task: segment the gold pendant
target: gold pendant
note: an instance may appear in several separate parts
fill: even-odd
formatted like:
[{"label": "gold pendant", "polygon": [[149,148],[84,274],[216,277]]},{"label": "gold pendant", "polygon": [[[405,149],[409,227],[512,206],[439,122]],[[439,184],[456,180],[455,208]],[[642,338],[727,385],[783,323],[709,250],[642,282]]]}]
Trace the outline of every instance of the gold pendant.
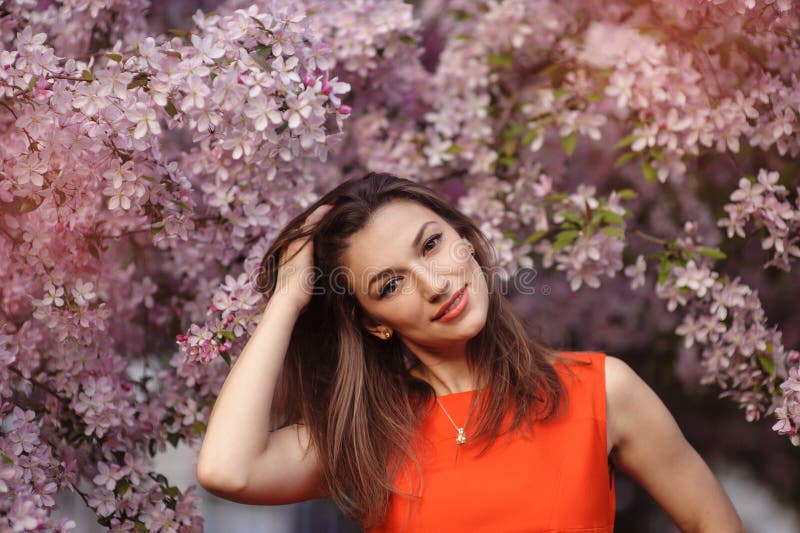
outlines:
[{"label": "gold pendant", "polygon": [[461,445],[466,443],[466,437],[465,433],[464,428],[457,428],[458,434],[456,440],[457,444]]}]

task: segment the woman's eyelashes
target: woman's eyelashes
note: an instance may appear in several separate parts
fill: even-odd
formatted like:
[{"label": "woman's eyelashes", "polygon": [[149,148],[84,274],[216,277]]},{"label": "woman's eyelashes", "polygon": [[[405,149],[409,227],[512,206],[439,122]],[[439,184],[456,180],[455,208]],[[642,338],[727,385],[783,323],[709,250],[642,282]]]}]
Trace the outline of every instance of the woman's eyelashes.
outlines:
[{"label": "woman's eyelashes", "polygon": [[[442,237],[442,233],[437,233],[428,238],[422,245],[422,254],[425,255],[437,246]],[[387,293],[395,291],[400,280],[400,277],[394,277],[389,280],[383,285],[379,291],[379,298],[383,298]]]},{"label": "woman's eyelashes", "polygon": [[441,232],[433,235],[428,239],[427,239],[423,245],[423,254],[430,250],[437,245],[442,236]]}]

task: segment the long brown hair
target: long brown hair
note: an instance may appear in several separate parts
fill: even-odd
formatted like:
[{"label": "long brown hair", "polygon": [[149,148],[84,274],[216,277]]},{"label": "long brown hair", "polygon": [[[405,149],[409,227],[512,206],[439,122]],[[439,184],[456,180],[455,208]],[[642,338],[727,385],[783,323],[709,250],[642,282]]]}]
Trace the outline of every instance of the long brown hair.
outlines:
[{"label": "long brown hair", "polygon": [[[325,487],[344,513],[368,528],[383,518],[393,491],[393,477],[410,464],[419,469],[414,450],[414,437],[420,421],[435,403],[435,390],[426,382],[411,375],[410,368],[420,362],[399,339],[380,340],[364,328],[366,316],[342,273],[342,258],[350,237],[365,226],[375,211],[386,203],[399,199],[415,201],[435,212],[473,245],[476,259],[484,273],[496,267],[494,249],[477,226],[426,186],[387,174],[371,173],[362,178],[344,182],[318,200],[285,227],[265,255],[257,281],[258,289],[271,297],[275,289],[277,267],[291,240],[312,235],[316,278],[312,299],[295,324],[275,398],[273,418],[278,426],[300,423],[307,425],[313,446],[319,455]],[[550,361],[559,357],[557,352],[532,339],[503,294],[495,275],[487,276],[489,306],[485,327],[467,343],[467,363],[480,382],[489,385],[472,396],[473,405],[478,420],[472,438],[484,444],[481,454],[507,429],[533,431],[533,422],[551,417],[558,409],[563,397],[562,385]],[[301,229],[306,217],[321,204],[334,205],[313,228]],[[511,428],[503,428],[503,418],[509,410],[514,410]]]}]

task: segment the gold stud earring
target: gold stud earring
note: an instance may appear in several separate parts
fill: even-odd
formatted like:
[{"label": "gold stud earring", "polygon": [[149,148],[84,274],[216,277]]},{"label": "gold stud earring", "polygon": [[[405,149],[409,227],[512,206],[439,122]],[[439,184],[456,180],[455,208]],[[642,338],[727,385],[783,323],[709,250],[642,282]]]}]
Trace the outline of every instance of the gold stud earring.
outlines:
[{"label": "gold stud earring", "polygon": [[384,331],[384,338],[388,339],[391,335],[391,332],[389,331]]}]

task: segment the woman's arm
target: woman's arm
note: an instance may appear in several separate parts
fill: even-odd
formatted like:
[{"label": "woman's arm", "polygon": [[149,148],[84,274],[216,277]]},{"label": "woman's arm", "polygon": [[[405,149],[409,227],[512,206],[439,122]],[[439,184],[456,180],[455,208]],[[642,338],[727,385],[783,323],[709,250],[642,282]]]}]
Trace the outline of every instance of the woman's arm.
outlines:
[{"label": "woman's arm", "polygon": [[[308,237],[291,241],[279,266],[275,290],[258,325],[227,376],[212,410],[198,457],[196,475],[201,485],[218,496],[242,503],[263,504],[284,504],[321,496],[319,458],[312,446],[306,426],[294,425],[270,432],[270,412],[276,385],[297,318],[310,301],[313,282],[313,241]],[[303,228],[318,221],[331,206],[320,206],[308,218]]]},{"label": "woman's arm", "polygon": [[295,502],[320,496],[318,456],[310,448],[309,436],[304,426],[293,425],[269,433],[271,405],[278,376],[284,359],[290,336],[298,314],[294,306],[274,297],[268,304],[262,319],[229,373],[212,410],[199,454],[196,472],[199,483],[210,492],[220,497],[242,503],[261,504],[281,504]]},{"label": "woman's arm", "polygon": [[614,357],[606,357],[607,426],[611,460],[649,493],[683,532],[735,533],[744,532],[742,523],[731,502],[705,462],[686,440],[669,411],[652,390],[626,363]]}]

